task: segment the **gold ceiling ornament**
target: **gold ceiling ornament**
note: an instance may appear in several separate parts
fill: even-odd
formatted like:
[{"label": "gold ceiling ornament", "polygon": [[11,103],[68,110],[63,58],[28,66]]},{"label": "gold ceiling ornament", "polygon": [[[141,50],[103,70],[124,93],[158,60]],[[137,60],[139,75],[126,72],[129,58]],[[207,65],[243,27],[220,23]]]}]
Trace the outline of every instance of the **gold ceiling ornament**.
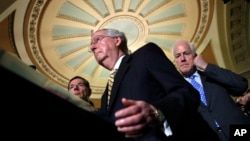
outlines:
[{"label": "gold ceiling ornament", "polygon": [[122,0],[118,1],[112,0],[101,0],[97,1],[91,0],[84,0],[80,1],[70,0],[66,1],[34,0],[29,5],[25,19],[25,30],[24,35],[26,42],[26,49],[32,61],[38,70],[56,82],[65,87],[69,79],[76,75],[80,75],[89,80],[93,91],[93,96],[102,94],[107,82],[109,71],[97,64],[93,56],[88,50],[90,43],[90,37],[92,32],[101,28],[115,28],[123,31],[127,35],[129,48],[133,52],[148,42],[154,42],[159,45],[170,59],[172,59],[170,51],[173,43],[179,39],[184,39],[192,41],[197,45],[201,43],[209,27],[213,13],[213,0],[149,0]]}]

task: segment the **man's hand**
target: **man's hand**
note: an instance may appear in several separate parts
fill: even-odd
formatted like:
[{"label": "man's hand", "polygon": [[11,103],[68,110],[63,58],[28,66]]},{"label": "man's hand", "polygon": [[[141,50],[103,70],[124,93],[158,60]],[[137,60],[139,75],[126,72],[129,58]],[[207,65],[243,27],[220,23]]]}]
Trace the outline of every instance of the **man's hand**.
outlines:
[{"label": "man's hand", "polygon": [[126,137],[136,137],[142,135],[145,130],[149,128],[151,124],[155,122],[156,118],[155,114],[157,110],[154,106],[143,101],[128,100],[128,99],[123,98],[122,101],[123,105],[124,103],[125,108],[120,110],[115,113],[116,120],[115,124],[117,127],[118,131],[123,132],[124,132]]},{"label": "man's hand", "polygon": [[203,58],[201,55],[196,55],[196,57],[194,59],[194,64],[197,68],[198,69],[202,71],[204,71],[206,68],[208,64]]}]

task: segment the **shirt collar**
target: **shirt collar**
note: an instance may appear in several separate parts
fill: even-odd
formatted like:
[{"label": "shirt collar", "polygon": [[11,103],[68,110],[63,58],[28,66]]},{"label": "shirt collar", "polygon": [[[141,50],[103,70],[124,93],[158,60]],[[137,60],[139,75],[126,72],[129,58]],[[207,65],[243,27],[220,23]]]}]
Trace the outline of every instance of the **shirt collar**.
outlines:
[{"label": "shirt collar", "polygon": [[194,75],[195,77],[199,76],[198,71],[196,71],[188,77],[184,77],[185,80],[189,81],[190,76]]},{"label": "shirt collar", "polygon": [[115,64],[114,68],[112,69],[118,69],[120,65],[122,60],[125,55],[124,55],[120,57]]},{"label": "shirt collar", "polygon": [[192,75],[196,76],[194,77],[199,76],[198,72],[196,70]]}]

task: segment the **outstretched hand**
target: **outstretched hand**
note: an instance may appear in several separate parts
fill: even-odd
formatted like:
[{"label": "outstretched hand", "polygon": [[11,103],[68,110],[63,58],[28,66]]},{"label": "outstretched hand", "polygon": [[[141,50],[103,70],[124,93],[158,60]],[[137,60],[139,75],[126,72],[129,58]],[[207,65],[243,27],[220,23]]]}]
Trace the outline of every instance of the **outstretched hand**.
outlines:
[{"label": "outstretched hand", "polygon": [[116,120],[115,124],[117,127],[118,131],[123,132],[124,132],[126,137],[136,137],[142,135],[145,130],[155,121],[155,111],[157,110],[154,106],[143,101],[139,101],[131,100],[124,98],[123,97],[122,102],[124,105],[126,107],[120,110],[115,113]]}]

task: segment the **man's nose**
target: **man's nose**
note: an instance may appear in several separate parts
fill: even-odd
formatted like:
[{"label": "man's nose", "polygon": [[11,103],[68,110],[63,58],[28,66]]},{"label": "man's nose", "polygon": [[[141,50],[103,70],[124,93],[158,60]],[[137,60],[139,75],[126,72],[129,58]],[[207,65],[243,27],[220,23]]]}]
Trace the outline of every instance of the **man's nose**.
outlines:
[{"label": "man's nose", "polygon": [[79,89],[78,85],[75,85],[74,88],[74,90],[78,90]]},{"label": "man's nose", "polygon": [[93,52],[96,47],[95,48],[95,44],[91,43],[90,47],[89,45],[89,50],[88,50],[91,54]]},{"label": "man's nose", "polygon": [[181,61],[184,61],[185,59],[185,55],[183,53],[180,57]]}]

